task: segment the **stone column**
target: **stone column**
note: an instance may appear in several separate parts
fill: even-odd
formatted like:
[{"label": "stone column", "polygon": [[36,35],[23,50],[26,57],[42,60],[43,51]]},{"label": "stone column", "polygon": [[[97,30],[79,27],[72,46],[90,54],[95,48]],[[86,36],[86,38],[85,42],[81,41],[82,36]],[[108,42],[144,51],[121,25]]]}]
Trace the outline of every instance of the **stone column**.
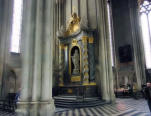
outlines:
[{"label": "stone column", "polygon": [[32,4],[34,4],[34,0],[24,0],[23,3],[23,9],[22,32],[21,38],[22,38],[21,44],[22,50],[22,66],[21,83],[21,92],[20,101],[18,103],[18,107],[16,111],[18,116],[29,116],[29,106],[30,102],[29,101],[31,98],[32,83],[33,65],[33,50],[34,34],[34,30],[35,26],[34,19],[35,16],[32,14],[35,14],[35,6]]},{"label": "stone column", "polygon": [[72,0],[72,12],[78,13],[76,14],[79,15],[79,11],[78,10],[80,9],[78,8],[79,6],[78,2],[79,4],[78,0]]},{"label": "stone column", "polygon": [[63,80],[64,76],[63,78],[64,73],[63,75],[64,69],[64,45],[62,44],[60,44],[59,53],[59,86],[63,86],[64,84]]},{"label": "stone column", "polygon": [[38,105],[42,102],[39,102],[41,97],[41,75],[42,71],[41,73],[42,67],[42,44],[41,46],[42,42],[42,38],[44,37],[42,37],[43,18],[43,11],[40,9],[43,9],[43,1],[39,0],[36,1],[38,2],[35,2],[36,6],[35,26],[35,30],[34,34],[35,32],[34,46],[34,50],[33,71],[32,89],[32,94],[31,99],[32,97],[31,102],[30,115],[34,116],[38,116],[39,115],[38,110],[39,110],[39,106]]},{"label": "stone column", "polygon": [[113,74],[112,70],[111,55],[110,50],[111,50],[110,46],[109,31],[107,8],[107,1],[105,0],[97,0],[97,8],[98,12],[97,16],[98,20],[97,19],[98,23],[99,41],[99,49],[98,60],[99,60],[97,65],[96,68],[97,72],[98,70],[97,85],[99,85],[99,88],[101,92],[102,98],[103,99],[109,101],[114,101],[115,95],[114,96],[113,81]]},{"label": "stone column", "polygon": [[21,97],[16,111],[18,116],[49,116],[53,115],[54,111],[54,105],[52,97],[52,77],[53,73],[52,71],[53,63],[52,65],[53,57],[52,58],[53,50],[53,9],[54,3],[53,5],[53,0],[46,0],[45,2],[40,0],[24,0],[23,12],[22,37],[22,69],[22,77],[21,75],[22,80]]},{"label": "stone column", "polygon": [[34,71],[33,76],[33,80],[32,95],[32,101],[36,101],[40,99],[41,89],[41,75],[42,65],[41,67],[42,63],[41,61],[42,59],[42,47],[41,45],[42,41],[41,37],[42,39],[42,23],[43,25],[42,20],[43,22],[42,17],[43,17],[42,10],[41,11],[43,4],[44,3],[40,0],[37,0],[36,18],[36,22],[34,23],[36,23],[35,32],[35,39],[36,37],[35,42],[34,57],[34,68],[33,73]]},{"label": "stone column", "polygon": [[1,0],[0,3],[0,12],[1,10],[0,17],[0,92],[1,96],[4,92],[2,90],[6,91],[4,90],[5,86],[3,86],[3,81],[4,79],[2,78],[4,73],[5,73],[6,69],[6,64],[7,64],[10,52],[10,45],[11,33],[12,25],[13,9],[13,1],[5,0]]},{"label": "stone column", "polygon": [[71,0],[66,0],[66,26],[69,26],[67,24],[70,17],[71,17],[72,12],[71,8],[72,10],[72,6],[71,2],[72,4]]},{"label": "stone column", "polygon": [[58,0],[55,0],[54,13],[53,12],[54,16],[53,15],[54,19],[54,25],[53,23],[54,27],[53,31],[54,29],[54,33],[53,36],[54,34],[53,47],[54,45],[53,50],[53,60],[54,58],[53,67],[53,76],[54,74],[53,79],[53,86],[52,84],[53,88],[58,81],[57,78],[59,74],[58,75],[59,70],[58,65],[59,67],[59,59],[58,55],[59,57],[58,53],[59,55],[58,50],[59,52],[58,48],[59,44],[58,46],[58,39],[56,35],[56,33],[58,29],[58,24],[59,26],[58,21]]},{"label": "stone column", "polygon": [[56,34],[56,32],[62,27],[60,26],[66,25],[65,14],[65,10],[66,6],[65,8],[64,6],[66,2],[66,1],[59,0],[55,0],[54,16],[54,42],[53,47],[54,45],[53,49],[54,47],[54,57],[53,55],[54,61],[53,59],[54,63],[54,73],[53,71],[54,75],[53,77],[54,81],[53,86],[55,86],[55,84],[58,84],[59,70],[59,56],[60,52],[59,54],[60,50],[59,47],[60,45],[59,40]]},{"label": "stone column", "polygon": [[93,37],[89,37],[88,41],[89,41],[88,47],[89,51],[88,52],[89,57],[89,61],[90,75],[90,84],[96,84],[94,83],[95,81],[95,63],[94,50],[94,38]]},{"label": "stone column", "polygon": [[141,30],[139,19],[139,9],[138,5],[137,0],[129,0],[130,16],[131,25],[132,31],[133,43],[134,53],[135,69],[136,76],[137,80],[137,82],[139,89],[141,89],[141,85],[145,83],[146,83],[145,70],[145,58],[143,46],[143,40],[142,38],[140,28]]},{"label": "stone column", "polygon": [[42,84],[41,97],[40,112],[40,116],[49,116],[53,115],[55,109],[54,104],[52,97],[52,85],[53,67],[53,35],[53,16],[54,4],[54,0],[45,0],[44,9],[45,7],[44,14],[44,29],[43,34],[44,32],[43,45],[43,52],[42,69]]},{"label": "stone column", "polygon": [[80,7],[79,5],[80,9],[80,15],[81,19],[85,19],[88,20],[88,11],[89,13],[88,9],[88,5],[87,7],[88,2],[87,4],[88,0],[80,0]]},{"label": "stone column", "polygon": [[88,37],[87,36],[83,36],[82,38],[83,48],[83,52],[82,50],[83,56],[83,76],[84,74],[83,82],[84,86],[85,85],[89,84],[89,72],[88,59],[88,47],[87,49],[88,45],[87,47],[88,39]]}]

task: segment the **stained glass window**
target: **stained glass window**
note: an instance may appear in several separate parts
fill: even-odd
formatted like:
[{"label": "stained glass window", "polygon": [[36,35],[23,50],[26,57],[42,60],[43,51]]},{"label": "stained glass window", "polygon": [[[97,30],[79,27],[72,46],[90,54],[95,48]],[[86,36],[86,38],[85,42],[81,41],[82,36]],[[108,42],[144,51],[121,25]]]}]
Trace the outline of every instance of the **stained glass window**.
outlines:
[{"label": "stained glass window", "polygon": [[140,14],[141,18],[140,16],[141,20],[142,31],[144,46],[145,53],[146,65],[147,69],[151,69],[151,1],[145,0],[144,0],[140,6]]}]

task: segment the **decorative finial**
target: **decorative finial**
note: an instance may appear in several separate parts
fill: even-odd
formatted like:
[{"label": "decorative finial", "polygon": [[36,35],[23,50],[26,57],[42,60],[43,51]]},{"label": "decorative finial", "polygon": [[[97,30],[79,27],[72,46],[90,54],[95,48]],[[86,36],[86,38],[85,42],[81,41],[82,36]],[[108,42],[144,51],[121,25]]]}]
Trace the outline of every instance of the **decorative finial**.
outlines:
[{"label": "decorative finial", "polygon": [[80,19],[76,13],[74,12],[73,12],[70,19],[69,18],[69,23],[67,28],[66,35],[69,35],[77,31],[78,29],[79,31],[80,25]]}]

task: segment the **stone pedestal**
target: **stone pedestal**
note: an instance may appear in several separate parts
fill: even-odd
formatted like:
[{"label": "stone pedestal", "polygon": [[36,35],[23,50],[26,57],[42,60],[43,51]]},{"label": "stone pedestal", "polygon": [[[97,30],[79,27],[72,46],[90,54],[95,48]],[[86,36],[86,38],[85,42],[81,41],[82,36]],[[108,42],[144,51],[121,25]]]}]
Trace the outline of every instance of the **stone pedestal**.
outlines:
[{"label": "stone pedestal", "polygon": [[48,102],[18,102],[18,106],[17,104],[18,107],[16,111],[17,115],[18,116],[53,116],[54,114],[55,107],[54,106],[54,101],[52,100]]},{"label": "stone pedestal", "polygon": [[53,101],[52,103],[50,102],[44,102],[40,104],[40,108],[39,112],[40,110],[39,116],[53,116],[54,114],[55,109]]}]

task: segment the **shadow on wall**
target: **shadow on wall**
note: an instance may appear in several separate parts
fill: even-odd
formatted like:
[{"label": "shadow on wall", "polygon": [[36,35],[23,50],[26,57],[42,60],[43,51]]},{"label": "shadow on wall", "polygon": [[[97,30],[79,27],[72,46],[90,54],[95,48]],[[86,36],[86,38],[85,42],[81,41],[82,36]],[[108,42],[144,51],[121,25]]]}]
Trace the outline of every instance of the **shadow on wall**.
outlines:
[{"label": "shadow on wall", "polygon": [[1,94],[2,99],[3,98],[7,97],[8,93],[16,93],[18,89],[16,88],[19,88],[18,83],[17,85],[18,81],[17,83],[18,78],[16,74],[16,71],[12,68],[6,65],[3,71],[2,81]]}]

